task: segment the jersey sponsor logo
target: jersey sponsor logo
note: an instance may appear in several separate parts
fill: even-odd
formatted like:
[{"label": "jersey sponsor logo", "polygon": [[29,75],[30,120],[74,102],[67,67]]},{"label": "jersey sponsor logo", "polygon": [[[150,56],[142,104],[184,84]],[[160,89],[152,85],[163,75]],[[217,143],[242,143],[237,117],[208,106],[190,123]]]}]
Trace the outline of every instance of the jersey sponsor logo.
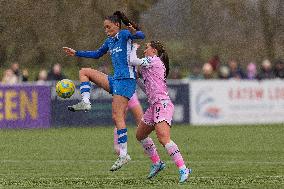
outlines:
[{"label": "jersey sponsor logo", "polygon": [[122,51],[123,50],[119,47],[115,47],[117,48],[112,48],[114,49],[110,50],[110,54],[112,54],[112,55]]}]

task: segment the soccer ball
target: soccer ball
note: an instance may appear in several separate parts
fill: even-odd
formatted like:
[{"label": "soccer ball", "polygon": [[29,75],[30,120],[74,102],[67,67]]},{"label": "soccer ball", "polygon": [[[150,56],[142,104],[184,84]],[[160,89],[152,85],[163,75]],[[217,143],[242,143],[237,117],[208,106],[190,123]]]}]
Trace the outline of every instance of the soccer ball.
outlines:
[{"label": "soccer ball", "polygon": [[64,98],[64,99],[69,98],[74,94],[75,90],[75,85],[72,80],[67,79],[63,79],[63,80],[57,82],[56,87],[56,92],[59,97]]}]

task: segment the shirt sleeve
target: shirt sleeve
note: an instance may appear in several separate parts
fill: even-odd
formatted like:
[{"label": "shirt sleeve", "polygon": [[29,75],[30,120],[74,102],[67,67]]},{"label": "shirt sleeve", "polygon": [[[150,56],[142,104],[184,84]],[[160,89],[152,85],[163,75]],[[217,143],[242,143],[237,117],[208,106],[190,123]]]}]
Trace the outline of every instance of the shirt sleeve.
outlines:
[{"label": "shirt sleeve", "polygon": [[145,34],[141,31],[135,31],[137,32],[133,35],[129,30],[121,30],[120,32],[120,36],[125,39],[133,39],[131,40],[136,39],[143,39],[145,38]]},{"label": "shirt sleeve", "polygon": [[135,46],[133,46],[131,51],[130,54],[130,65],[137,66],[143,66],[141,67],[145,66],[143,67],[149,66],[151,62],[149,58],[146,57],[141,59],[138,58],[136,53],[137,49],[137,47]]},{"label": "shirt sleeve", "polygon": [[136,31],[136,34],[130,36],[131,39],[144,39],[145,38],[145,34],[141,31]]},{"label": "shirt sleeve", "polygon": [[105,54],[106,54],[109,49],[107,43],[107,39],[104,43],[98,50],[94,51],[76,51],[76,54],[75,55],[79,57],[92,58],[97,59],[104,55]]}]

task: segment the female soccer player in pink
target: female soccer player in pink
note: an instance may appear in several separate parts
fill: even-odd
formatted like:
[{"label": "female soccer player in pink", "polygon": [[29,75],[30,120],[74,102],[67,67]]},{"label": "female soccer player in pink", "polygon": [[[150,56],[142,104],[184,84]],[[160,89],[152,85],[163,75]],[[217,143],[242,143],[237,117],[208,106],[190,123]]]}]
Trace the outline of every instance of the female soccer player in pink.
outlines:
[{"label": "female soccer player in pink", "polygon": [[[108,37],[100,48],[94,51],[77,51],[68,47],[63,47],[64,51],[70,56],[73,56],[98,59],[109,51],[111,57],[114,70],[113,76],[109,76],[99,71],[89,68],[82,68],[79,73],[79,77],[81,82],[80,89],[82,97],[82,101],[77,104],[67,107],[71,111],[87,111],[91,110],[90,95],[91,84],[90,81],[94,82],[97,86],[102,88],[112,94],[112,117],[117,129],[118,139],[118,143],[120,151],[119,157],[113,165],[110,170],[115,171],[119,169],[131,159],[127,153],[127,130],[125,120],[125,114],[128,102],[135,92],[136,86],[136,72],[134,66],[129,64],[129,56],[132,40],[137,39],[144,39],[145,36],[143,32],[139,31],[133,22],[130,22],[128,18],[121,12],[117,11],[112,15],[108,17],[104,20],[104,25],[105,31]],[[128,27],[128,30],[121,29],[121,21]]]},{"label": "female soccer player in pink", "polygon": [[146,111],[137,129],[136,137],[139,142],[140,140],[145,152],[150,158],[153,164],[151,167],[148,179],[153,178],[159,172],[165,168],[165,163],[161,161],[156,149],[155,145],[149,135],[155,129],[159,142],[164,146],[174,162],[179,169],[180,178],[178,182],[182,183],[187,181],[191,170],[186,167],[183,158],[177,145],[170,139],[170,128],[174,110],[174,106],[171,101],[167,91],[166,78],[169,72],[169,61],[167,53],[162,44],[158,41],[152,41],[148,43],[144,52],[145,58],[141,59],[137,58],[136,52],[139,45],[133,44],[132,50],[130,54],[130,64],[137,66],[137,65],[141,65],[141,72],[144,82],[145,90],[150,106]]}]

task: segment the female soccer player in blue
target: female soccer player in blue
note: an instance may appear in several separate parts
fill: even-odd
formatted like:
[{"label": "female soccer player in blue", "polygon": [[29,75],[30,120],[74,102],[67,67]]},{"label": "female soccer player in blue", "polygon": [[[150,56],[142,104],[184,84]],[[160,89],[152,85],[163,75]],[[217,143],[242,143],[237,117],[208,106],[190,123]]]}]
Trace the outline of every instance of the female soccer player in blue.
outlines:
[{"label": "female soccer player in blue", "polygon": [[[105,31],[108,37],[100,48],[95,51],[77,51],[68,47],[63,47],[64,51],[70,56],[74,56],[98,59],[109,51],[111,57],[114,70],[114,76],[109,76],[101,72],[91,68],[82,68],[79,72],[79,78],[81,83],[80,90],[82,97],[82,101],[77,104],[67,107],[71,111],[87,111],[91,110],[90,95],[90,90],[91,86],[90,81],[94,82],[97,86],[102,88],[113,95],[112,106],[112,118],[117,129],[119,150],[119,157],[113,165],[110,170],[115,171],[119,169],[130,160],[130,156],[127,153],[127,130],[125,120],[125,115],[128,101],[134,94],[136,87],[136,76],[135,67],[129,64],[129,55],[131,50],[132,40],[137,39],[144,39],[144,33],[138,30],[137,26],[132,22],[120,11],[116,11],[113,15],[107,17],[104,21],[104,25]],[[127,26],[128,30],[121,29],[121,21]]]}]

